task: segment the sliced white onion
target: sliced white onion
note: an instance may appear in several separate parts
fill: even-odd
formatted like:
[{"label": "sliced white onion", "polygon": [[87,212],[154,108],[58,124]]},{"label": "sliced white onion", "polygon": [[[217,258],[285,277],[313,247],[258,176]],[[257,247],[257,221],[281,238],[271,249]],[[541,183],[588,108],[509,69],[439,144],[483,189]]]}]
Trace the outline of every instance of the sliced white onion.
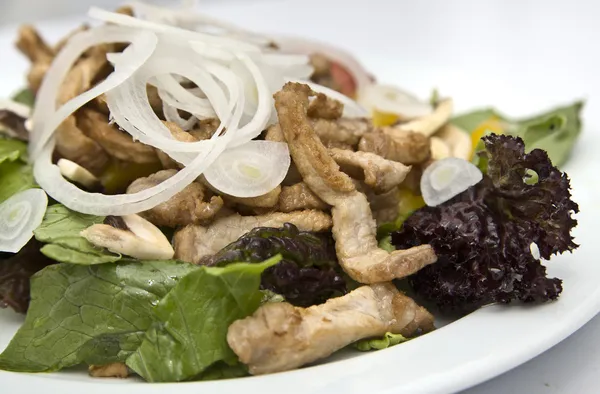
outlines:
[{"label": "sliced white onion", "polygon": [[245,51],[261,51],[259,46],[242,41],[223,36],[216,36],[209,34],[197,32],[176,27],[135,18],[128,15],[111,12],[100,9],[96,7],[91,7],[88,14],[92,18],[102,21],[128,27],[145,29],[153,31],[157,33],[164,33],[174,35],[187,40],[196,40],[209,42],[228,48]]},{"label": "sliced white onion", "polygon": [[14,113],[22,118],[26,118],[27,119],[30,115],[31,111],[30,107],[21,103],[6,99],[0,98],[0,110],[6,110],[10,111]]},{"label": "sliced white onion", "polygon": [[426,168],[422,175],[420,185],[423,198],[425,202],[428,206],[436,206],[449,200],[468,189],[470,187],[480,182],[483,178],[482,172],[474,165],[470,162],[459,158],[450,157],[435,162]]},{"label": "sliced white onion", "polygon": [[[101,26],[80,33],[72,37],[53,62],[45,76],[37,96],[33,118],[34,126],[30,140],[29,150],[31,157],[35,158],[59,125],[72,113],[91,100],[121,84],[146,62],[156,47],[157,37],[150,32],[138,31],[115,26]],[[66,103],[56,112],[56,99],[59,90],[67,74],[79,57],[88,49],[96,45],[115,42],[130,42],[131,44],[123,53],[120,58],[127,66],[113,72],[104,80],[91,89]]]},{"label": "sliced white onion", "polygon": [[420,100],[411,94],[391,85],[373,84],[366,87],[362,90],[358,100],[364,107],[372,111],[376,110],[380,112],[389,113],[398,115],[402,119],[411,119],[428,115],[433,112],[433,108],[431,104]]},{"label": "sliced white onion", "polygon": [[47,207],[48,201],[46,193],[40,189],[28,189],[12,196],[0,204],[0,252],[4,252],[17,253],[33,236],[33,231],[41,224]]},{"label": "sliced white onion", "polygon": [[343,66],[349,71],[356,81],[358,94],[359,98],[363,89],[373,83],[372,79],[368,72],[356,58],[346,51],[338,47],[317,41],[294,37],[290,37],[278,36],[274,40],[283,52],[310,55],[310,54],[319,53],[325,56],[329,59]]},{"label": "sliced white onion", "polygon": [[207,181],[216,189],[224,193],[240,197],[254,197],[262,195],[272,190],[283,181],[291,163],[288,147],[286,143],[269,141],[251,141],[236,148],[226,150],[210,167],[204,174]]},{"label": "sliced white onion", "polygon": [[189,119],[185,119],[180,116],[177,108],[170,105],[167,102],[163,101],[163,107],[162,105],[164,115],[166,120],[173,123],[177,124],[182,130],[187,131],[193,128],[197,122],[198,118],[191,115]]}]

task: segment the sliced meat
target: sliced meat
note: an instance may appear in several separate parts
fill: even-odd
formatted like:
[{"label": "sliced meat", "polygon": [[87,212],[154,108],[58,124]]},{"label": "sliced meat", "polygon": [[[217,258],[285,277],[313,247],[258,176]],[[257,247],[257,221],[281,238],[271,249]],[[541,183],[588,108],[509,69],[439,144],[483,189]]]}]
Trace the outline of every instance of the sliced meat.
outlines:
[{"label": "sliced meat", "polygon": [[124,363],[116,362],[118,363],[114,363],[103,365],[90,365],[88,369],[90,376],[97,378],[126,378],[130,375],[127,367]]},{"label": "sliced meat", "polygon": [[114,157],[121,160],[140,164],[155,163],[159,162],[158,157],[153,147],[137,142],[133,141],[132,137],[120,131],[115,124],[109,124],[108,119],[104,114],[87,108],[81,108],[77,113],[78,124],[83,132],[90,138],[97,142],[109,154]]},{"label": "sliced meat", "polygon": [[324,231],[330,228],[332,224],[330,216],[324,212],[311,210],[288,213],[277,212],[256,216],[243,216],[236,214],[221,218],[207,226],[190,225],[178,231],[174,236],[175,252],[175,258],[196,264],[201,263],[203,259],[214,254],[252,229],[258,227],[281,227],[285,223],[292,223],[303,231]]},{"label": "sliced meat", "polygon": [[24,25],[19,28],[17,41],[16,42],[16,46],[20,52],[24,54],[29,59],[31,63],[43,62],[50,63],[54,56],[54,52],[50,46],[46,43],[36,29],[30,25]]},{"label": "sliced meat", "polygon": [[272,208],[276,206],[279,200],[282,189],[279,184],[276,188],[267,193],[260,196],[254,197],[236,197],[227,195],[223,195],[224,200],[236,204],[238,204],[253,208]]},{"label": "sliced meat", "polygon": [[283,212],[290,212],[298,210],[309,209],[326,210],[330,207],[316,195],[312,191],[304,182],[300,182],[291,186],[287,186],[283,187],[280,196],[279,196],[278,209]]},{"label": "sliced meat", "polygon": [[228,329],[227,342],[243,364],[248,365],[250,374],[257,375],[290,370],[326,357],[345,346],[364,338],[381,336],[388,332],[411,336],[420,331],[426,332],[434,329],[433,316],[408,297],[399,292],[391,282],[360,287],[341,297],[329,299],[326,303],[307,308],[295,307],[288,303],[268,303],[260,307],[252,316],[234,322]]},{"label": "sliced meat", "polygon": [[372,131],[373,127],[371,121],[367,119],[357,118],[342,118],[337,120],[316,119],[312,122],[314,130],[323,143],[331,143],[331,142],[347,144],[354,147],[359,143],[361,137],[368,132]]},{"label": "sliced meat", "polygon": [[198,140],[206,140],[211,138],[220,126],[220,122],[219,119],[213,118],[203,119],[198,121],[192,130],[190,130],[190,134]]},{"label": "sliced meat", "polygon": [[386,193],[377,195],[378,194],[370,193],[366,195],[368,199],[372,213],[378,227],[383,224],[392,222],[397,219],[398,215],[400,200],[400,194],[396,188]]},{"label": "sliced meat", "polygon": [[[430,245],[424,245],[405,250],[397,250],[391,253],[378,248],[376,237],[376,224],[365,195],[357,191],[351,178],[341,172],[336,164],[318,138],[307,117],[308,97],[311,91],[308,86],[295,83],[287,83],[282,90],[275,94],[275,103],[281,127],[288,144],[292,157],[303,177],[304,181],[323,201],[332,206],[333,233],[336,243],[337,256],[341,266],[353,279],[361,283],[377,283],[407,276],[436,261],[437,257]],[[348,187],[341,188],[336,186],[341,184]],[[335,179],[336,183],[329,180]]]},{"label": "sliced meat", "polygon": [[[213,218],[220,210],[224,204],[222,198],[218,196],[210,197],[210,201],[205,201],[205,190],[203,185],[197,182],[193,182],[187,186],[180,192],[168,200],[147,211],[139,214],[155,225],[160,226],[175,227],[204,222]],[[130,194],[145,190],[159,184],[175,175],[178,170],[163,170],[144,178],[140,178],[133,182],[127,189],[127,193]]]},{"label": "sliced meat", "polygon": [[77,125],[75,117],[71,114],[57,129],[56,134],[56,149],[59,155],[64,158],[75,162],[96,175],[100,175],[109,163],[109,156],[97,142],[85,135]]},{"label": "sliced meat", "polygon": [[367,152],[356,152],[334,148],[329,150],[330,155],[340,167],[341,170],[355,179],[362,180],[378,194],[387,192],[397,187],[403,181],[410,170],[410,168],[398,162],[387,160],[376,154]]},{"label": "sliced meat", "polygon": [[105,69],[108,64],[106,57],[106,49],[94,49],[87,57],[81,58],[68,73],[58,93],[57,103],[59,106],[67,102],[73,98],[88,90],[93,86],[94,82],[100,73]]},{"label": "sliced meat", "polygon": [[358,146],[359,151],[370,152],[376,154],[386,159],[396,161],[408,165],[419,163],[427,160],[430,156],[430,146],[429,139],[421,133],[409,132],[410,131],[402,132],[396,130],[390,131],[388,127],[383,129],[368,133],[362,136]]},{"label": "sliced meat", "polygon": [[[333,121],[325,119],[315,119],[311,120],[314,130],[323,144],[333,147],[338,147],[343,146],[353,148],[358,144],[362,136],[367,133],[372,132],[372,125],[370,121],[366,119],[348,118],[344,118]],[[285,142],[285,138],[282,133],[280,126],[277,124],[270,126],[264,139],[271,141]]]},{"label": "sliced meat", "polygon": [[405,123],[401,123],[390,128],[390,133],[397,132],[417,132],[426,136],[430,136],[440,129],[445,124],[448,122],[452,114],[453,108],[453,103],[452,99],[446,99],[439,102],[431,114],[415,119]]},{"label": "sliced meat", "polygon": [[51,63],[49,62],[36,62],[38,63],[33,63],[27,75],[28,86],[33,92],[37,93],[37,92],[41,86],[43,80],[45,75],[49,68]]},{"label": "sliced meat", "polygon": [[308,116],[312,118],[318,118],[331,120],[335,120],[341,118],[343,111],[343,105],[340,101],[330,98],[324,94],[318,93],[314,99],[310,103],[308,109]]},{"label": "sliced meat", "polygon": [[[190,133],[185,131],[180,127],[176,124],[171,122],[163,121],[163,123],[169,130],[174,138],[179,141],[186,142],[195,142],[199,140]],[[179,169],[184,167],[176,161],[172,159],[169,155],[160,150],[156,149],[156,153],[161,163],[165,169]]]}]

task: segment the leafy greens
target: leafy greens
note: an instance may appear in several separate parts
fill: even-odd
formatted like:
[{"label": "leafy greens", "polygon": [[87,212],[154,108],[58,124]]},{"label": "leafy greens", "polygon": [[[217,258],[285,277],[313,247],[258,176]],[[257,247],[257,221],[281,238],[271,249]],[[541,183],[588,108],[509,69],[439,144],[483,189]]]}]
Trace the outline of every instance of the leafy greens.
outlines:
[{"label": "leafy greens", "polygon": [[530,118],[515,120],[505,116],[492,109],[485,109],[474,111],[454,118],[450,121],[455,125],[471,133],[487,121],[491,119],[498,120],[504,134],[522,138],[528,150],[539,149],[545,150],[554,165],[560,167],[566,162],[581,131],[581,126],[580,114],[584,104],[579,101],[571,105],[560,107]]},{"label": "leafy greens", "polygon": [[225,266],[233,262],[243,261],[254,263],[259,262],[281,253],[283,259],[279,264],[266,270],[262,277],[261,288],[282,295],[286,301],[298,306],[307,306],[322,303],[332,296],[346,293],[346,283],[339,270],[331,237],[302,231],[292,224],[287,223],[281,228],[258,227],[252,230],[221,250],[206,263],[210,265]]},{"label": "leafy greens", "polygon": [[62,205],[56,204],[47,209],[43,222],[33,233],[38,241],[46,243],[40,250],[43,254],[57,261],[66,263],[86,265],[100,264],[114,262],[118,261],[122,256],[114,254],[104,249],[96,247],[78,234],[86,228],[94,224],[104,222],[104,217],[83,214],[70,210]]},{"label": "leafy greens", "polygon": [[394,334],[389,332],[380,338],[370,338],[364,339],[354,343],[353,347],[360,351],[364,351],[379,350],[383,349],[408,341],[408,338],[406,338],[400,334]]},{"label": "leafy greens", "polygon": [[227,344],[227,329],[232,322],[250,315],[260,306],[263,295],[259,288],[261,275],[264,270],[278,263],[282,259],[279,255],[258,264],[236,263],[223,268],[217,267],[202,267],[183,278],[177,285],[155,308],[155,322],[148,330],[144,340],[136,352],[127,359],[127,365],[146,380],[152,382],[184,381],[195,378],[216,362],[222,361],[229,365],[237,364],[237,357]]},{"label": "leafy greens", "polygon": [[27,163],[26,154],[27,148],[26,144],[20,141],[12,139],[0,138],[0,203],[11,197],[12,195],[28,189],[36,187],[31,166]]},{"label": "leafy greens", "polygon": [[66,264],[51,265],[34,275],[31,282],[31,303],[25,322],[0,357],[0,369],[25,372],[42,372],[53,371],[83,363],[105,364],[124,360],[141,344],[145,333],[154,320],[153,308],[175,285],[181,278],[199,268],[190,264],[171,261],[147,261],[142,264],[138,262],[89,266]]},{"label": "leafy greens", "polygon": [[[491,135],[483,138],[487,151],[481,153],[487,160],[487,174],[481,182],[447,202],[435,207],[426,207],[417,211],[404,222],[402,229],[392,234],[392,243],[399,249],[427,243],[433,245],[439,260],[409,278],[410,284],[418,294],[435,303],[443,310],[455,310],[467,312],[486,304],[497,302],[506,303],[517,299],[526,302],[541,302],[556,299],[562,290],[561,279],[546,278],[546,268],[529,252],[532,242],[538,246],[542,258],[547,259],[554,254],[571,251],[577,247],[569,233],[577,223],[571,216],[579,207],[570,198],[570,183],[567,175],[555,168],[544,151],[536,149],[526,154],[523,139],[502,135]],[[529,170],[537,173],[537,183],[526,182]]]}]

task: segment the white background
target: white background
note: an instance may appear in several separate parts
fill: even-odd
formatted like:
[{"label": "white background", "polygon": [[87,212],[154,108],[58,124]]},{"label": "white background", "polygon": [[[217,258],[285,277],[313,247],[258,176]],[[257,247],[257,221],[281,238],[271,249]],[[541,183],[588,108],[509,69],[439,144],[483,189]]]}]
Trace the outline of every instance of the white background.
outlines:
[{"label": "white background", "polygon": [[[591,1],[435,1],[351,0],[257,1],[204,1],[207,11],[255,29],[303,34],[342,45],[354,51],[380,80],[395,82],[425,97],[434,86],[444,94],[452,95],[461,109],[477,105],[495,104],[507,113],[518,115],[538,110],[542,107],[583,97],[588,99],[586,132],[598,131],[600,86],[600,23],[600,6]],[[469,390],[467,394],[484,394],[518,393],[541,394],[561,393],[590,394],[600,392],[600,316],[561,344],[526,364],[491,381]],[[12,29],[14,21],[33,21],[87,9],[87,4],[119,4],[113,0],[101,1],[50,0],[46,1],[0,0],[0,22],[5,24],[2,32]],[[22,83],[13,77],[23,73],[24,61],[1,65],[0,86],[16,88]],[[10,42],[0,33],[0,42],[3,52]]]}]

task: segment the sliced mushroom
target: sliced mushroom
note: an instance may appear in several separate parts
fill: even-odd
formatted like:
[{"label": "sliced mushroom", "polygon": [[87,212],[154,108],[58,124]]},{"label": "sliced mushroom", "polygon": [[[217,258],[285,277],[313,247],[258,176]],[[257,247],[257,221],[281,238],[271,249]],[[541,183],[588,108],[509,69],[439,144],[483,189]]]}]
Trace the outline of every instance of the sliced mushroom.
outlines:
[{"label": "sliced mushroom", "polygon": [[431,160],[440,160],[451,156],[451,151],[449,146],[441,139],[437,137],[430,137],[431,151]]},{"label": "sliced mushroom", "polygon": [[363,135],[357,148],[361,151],[374,153],[386,159],[396,161],[408,165],[419,163],[427,160],[430,156],[430,146],[429,139],[421,133],[409,132],[400,132],[396,130],[390,131],[388,127],[383,129]]},{"label": "sliced mushroom", "polygon": [[[147,211],[140,213],[140,215],[156,225],[160,226],[175,227],[204,222],[213,218],[222,208],[224,203],[222,198],[218,196],[212,196],[209,201],[203,201],[206,195],[204,186],[196,181],[187,186],[180,192],[168,200]],[[139,192],[155,186],[170,178],[177,173],[177,170],[163,170],[144,178],[140,178],[136,180],[128,187],[127,192],[128,194]]]},{"label": "sliced mushroom", "polygon": [[341,118],[343,111],[343,105],[340,101],[330,98],[324,94],[318,93],[314,99],[310,103],[308,109],[308,116],[312,118],[320,118],[324,119],[333,120]]},{"label": "sliced mushroom", "polygon": [[262,306],[251,316],[231,324],[228,330],[227,339],[229,345],[243,363],[247,365],[251,374],[256,375],[290,370],[326,357],[345,346],[364,338],[381,336],[388,332],[411,336],[420,331],[427,332],[434,329],[432,315],[409,298],[401,293],[390,283],[382,283],[357,288],[344,296],[330,299],[326,303],[307,308],[295,307],[288,303],[268,303]]},{"label": "sliced mushroom", "polygon": [[121,378],[123,379],[129,377],[129,371],[127,367],[124,363],[119,362],[103,365],[90,365],[88,369],[90,376],[97,378]]},{"label": "sliced mushroom", "polygon": [[105,248],[112,252],[125,255],[142,260],[160,260],[173,258],[174,252],[173,248],[168,240],[162,232],[154,225],[140,216],[136,215],[127,215],[121,217],[127,229],[117,228],[107,224],[95,224],[81,231],[79,234],[91,243],[96,246]]},{"label": "sliced mushroom", "polygon": [[324,212],[311,210],[288,213],[277,212],[255,216],[243,216],[235,214],[218,219],[208,226],[190,225],[178,231],[174,237],[175,257],[183,261],[200,264],[203,259],[214,254],[252,229],[258,227],[281,227],[285,223],[291,223],[297,226],[301,231],[324,231],[331,227],[331,217]]},{"label": "sliced mushroom", "polygon": [[85,187],[89,190],[94,190],[100,188],[100,180],[90,172],[86,169],[74,162],[66,159],[58,159],[57,165],[59,169],[61,174],[66,178]]},{"label": "sliced mushroom", "polygon": [[439,102],[431,114],[403,123],[391,127],[391,131],[406,132],[416,132],[424,134],[426,136],[430,136],[440,129],[442,126],[448,122],[452,114],[453,108],[453,103],[452,99],[446,99]]},{"label": "sliced mushroom", "polygon": [[[308,86],[295,83],[287,83],[282,90],[275,94],[275,104],[281,128],[288,143],[291,155],[306,183],[322,200],[332,206],[333,233],[336,243],[337,256],[341,266],[353,279],[361,283],[377,283],[407,276],[436,261],[437,257],[430,245],[424,245],[404,250],[397,250],[391,253],[379,248],[376,238],[376,224],[365,195],[357,191],[352,179],[340,171],[338,167],[318,138],[307,117],[308,97],[312,92]],[[337,185],[351,185],[347,188],[341,188]]]},{"label": "sliced mushroom", "polygon": [[461,158],[468,161],[471,160],[472,152],[472,146],[471,139],[468,133],[460,128],[449,123],[437,132],[435,136],[441,139],[450,149],[450,153],[452,157]]},{"label": "sliced mushroom", "polygon": [[87,25],[80,25],[80,26],[74,29],[61,39],[58,42],[54,47],[53,50],[54,54],[58,54],[65,46],[72,37],[82,32],[89,30],[89,26]]},{"label": "sliced mushroom", "polygon": [[367,152],[355,152],[347,150],[335,149],[328,149],[330,155],[340,167],[341,170],[355,179],[362,180],[378,194],[387,192],[397,187],[403,181],[410,170],[410,168],[398,162],[387,160],[378,155]]},{"label": "sliced mushroom", "polygon": [[122,132],[114,124],[110,124],[108,118],[101,113],[87,108],[81,108],[77,113],[78,124],[83,132],[89,137],[95,141],[109,154],[114,157],[121,160],[140,164],[155,163],[160,162],[156,153],[153,147],[134,141],[129,135]]},{"label": "sliced mushroom", "polygon": [[279,194],[278,209],[282,212],[289,212],[306,209],[326,210],[330,207],[316,195],[312,191],[304,182],[300,182],[291,186],[287,186],[283,187],[280,196]]},{"label": "sliced mushroom", "polygon": [[56,149],[59,155],[82,166],[94,174],[100,175],[109,163],[109,157],[99,144],[84,134],[79,128],[76,123],[75,117],[71,115],[57,128],[56,137]]},{"label": "sliced mushroom", "polygon": [[0,109],[0,133],[12,138],[18,139],[22,141],[29,141],[29,131],[26,126],[27,118],[9,109]]}]

